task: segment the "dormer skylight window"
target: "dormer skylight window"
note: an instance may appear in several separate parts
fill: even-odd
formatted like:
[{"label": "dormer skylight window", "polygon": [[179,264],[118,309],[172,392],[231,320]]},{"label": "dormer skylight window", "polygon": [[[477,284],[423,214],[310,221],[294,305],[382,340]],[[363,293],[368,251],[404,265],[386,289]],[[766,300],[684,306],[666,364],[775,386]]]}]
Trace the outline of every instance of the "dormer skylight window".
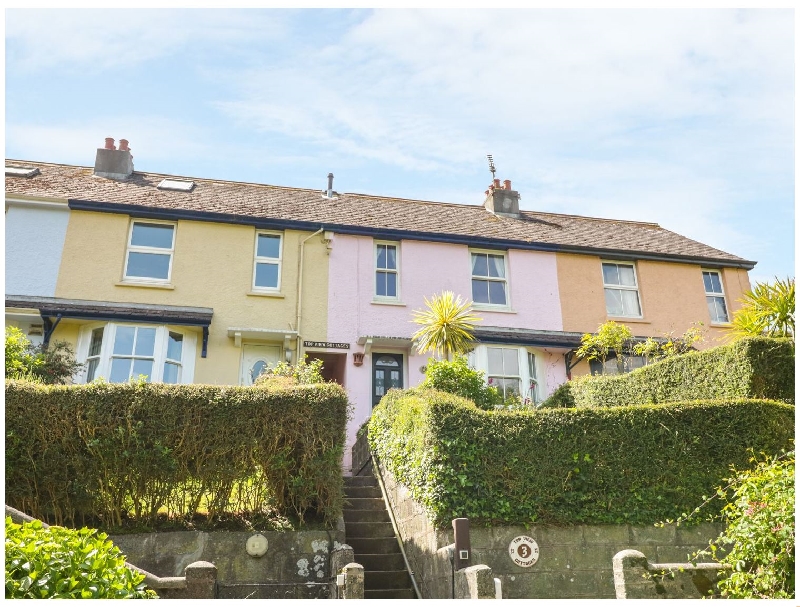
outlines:
[{"label": "dormer skylight window", "polygon": [[33,167],[21,167],[11,166],[5,165],[5,175],[8,176],[23,177],[28,178],[36,176],[40,173],[40,169]]},{"label": "dormer skylight window", "polygon": [[172,179],[163,179],[156,188],[162,190],[166,190],[184,192],[190,192],[195,187],[195,183],[193,181],[189,181]]}]

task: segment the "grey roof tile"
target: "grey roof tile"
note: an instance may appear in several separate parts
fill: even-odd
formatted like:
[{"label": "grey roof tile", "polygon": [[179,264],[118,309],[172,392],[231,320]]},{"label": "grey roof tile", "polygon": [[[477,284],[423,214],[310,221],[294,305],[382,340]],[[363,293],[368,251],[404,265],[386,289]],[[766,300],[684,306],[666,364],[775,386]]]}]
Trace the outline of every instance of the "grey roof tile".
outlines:
[{"label": "grey roof tile", "polygon": [[[6,177],[6,195],[14,194],[128,205],[149,209],[219,213],[242,218],[275,219],[382,230],[392,230],[551,246],[555,249],[594,252],[603,251],[706,260],[723,264],[752,267],[754,263],[667,230],[653,223],[605,219],[523,210],[519,219],[498,216],[488,213],[481,204],[466,205],[346,193],[329,200],[317,190],[137,172],[124,182],[94,176],[92,168],[21,160],[7,160],[7,164],[39,168],[40,174],[30,178]],[[190,192],[157,190],[157,185],[166,177],[193,180],[197,186]]]}]

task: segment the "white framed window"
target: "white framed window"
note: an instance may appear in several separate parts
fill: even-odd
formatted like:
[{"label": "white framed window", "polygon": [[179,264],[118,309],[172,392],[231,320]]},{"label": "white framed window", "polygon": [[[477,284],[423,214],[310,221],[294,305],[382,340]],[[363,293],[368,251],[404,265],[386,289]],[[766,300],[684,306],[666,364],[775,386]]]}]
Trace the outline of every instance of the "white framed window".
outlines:
[{"label": "white framed window", "polygon": [[470,250],[471,262],[472,292],[473,303],[482,306],[508,307],[508,289],[506,263],[506,256],[504,252]]},{"label": "white framed window", "polygon": [[398,301],[400,298],[400,291],[399,268],[400,258],[399,244],[395,242],[379,242],[375,241],[375,288],[374,295],[375,299],[379,301],[383,300]]},{"label": "white framed window", "polygon": [[539,385],[536,356],[533,352],[527,351],[528,373],[528,389],[526,397],[534,404],[539,403],[542,399],[542,392]]},{"label": "white framed window", "polygon": [[174,247],[175,223],[168,223],[136,220],[131,223],[125,262],[124,277],[125,282],[166,283],[170,281]]},{"label": "white framed window", "polygon": [[702,270],[704,287],[709,314],[712,323],[728,323],[729,319],[721,277],[720,273],[715,270]]},{"label": "white framed window", "polygon": [[487,383],[497,388],[504,398],[508,398],[513,394],[519,396],[521,392],[521,382],[519,354],[519,348],[487,347]]},{"label": "white framed window", "polygon": [[602,263],[602,271],[607,313],[610,316],[638,318],[642,317],[637,278],[634,264],[630,263],[612,262],[603,262]]},{"label": "white framed window", "polygon": [[105,323],[85,326],[80,330],[77,349],[77,360],[85,363],[85,369],[79,381],[89,382],[102,377],[112,383],[121,383],[144,376],[148,382],[176,383],[192,383],[193,379],[196,338],[195,333],[161,325],[143,325],[123,323]]},{"label": "white framed window", "polygon": [[277,232],[264,232],[260,231],[256,233],[253,278],[253,291],[280,291],[281,281],[282,257],[282,234]]}]

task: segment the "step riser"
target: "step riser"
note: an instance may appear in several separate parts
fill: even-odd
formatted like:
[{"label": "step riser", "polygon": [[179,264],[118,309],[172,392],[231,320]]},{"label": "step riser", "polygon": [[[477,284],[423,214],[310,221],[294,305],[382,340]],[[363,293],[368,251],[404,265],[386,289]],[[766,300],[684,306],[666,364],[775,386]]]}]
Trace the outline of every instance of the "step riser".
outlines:
[{"label": "step riser", "polygon": [[379,487],[377,480],[374,476],[358,476],[354,477],[345,477],[344,482],[345,487],[353,487],[357,486],[361,487],[366,486],[375,487]]},{"label": "step riser", "polygon": [[396,539],[392,537],[390,538],[348,538],[347,542],[353,549],[356,554],[395,554],[399,553],[399,547]]},{"label": "step riser", "polygon": [[389,523],[390,519],[388,513],[384,510],[361,510],[345,509],[343,512],[343,517],[346,524],[351,523],[359,523],[384,522]]},{"label": "step riser", "polygon": [[391,523],[381,522],[354,522],[352,523],[345,523],[345,531],[347,539],[364,538],[386,538],[390,537],[394,538],[394,531]]},{"label": "step riser", "polygon": [[345,487],[344,493],[347,498],[381,498],[382,494],[379,487],[359,486],[355,486],[351,487]]},{"label": "step riser", "polygon": [[374,589],[378,590],[395,589],[406,589],[411,588],[411,583],[409,575],[406,571],[396,571],[394,572],[369,572],[369,576],[365,572],[365,589]]},{"label": "step riser", "polygon": [[377,510],[386,511],[385,502],[380,498],[350,498],[345,501],[344,509],[361,510],[370,510],[374,511]]},{"label": "step riser", "polygon": [[355,553],[354,560],[363,566],[366,572],[389,571],[395,571],[404,569],[405,565],[401,553],[398,552],[394,554],[363,554]]},{"label": "step riser", "polygon": [[364,599],[415,599],[415,597],[413,589],[393,590],[365,590],[364,595]]}]

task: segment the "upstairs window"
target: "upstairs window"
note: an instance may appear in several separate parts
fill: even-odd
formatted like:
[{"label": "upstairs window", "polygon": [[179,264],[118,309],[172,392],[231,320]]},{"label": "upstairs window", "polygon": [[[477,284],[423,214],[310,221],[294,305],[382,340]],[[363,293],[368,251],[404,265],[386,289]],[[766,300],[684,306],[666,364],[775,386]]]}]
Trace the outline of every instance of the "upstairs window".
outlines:
[{"label": "upstairs window", "polygon": [[393,243],[379,243],[375,243],[375,298],[379,300],[399,300],[399,248],[397,244]]},{"label": "upstairs window", "polygon": [[507,295],[506,256],[502,253],[496,253],[473,251],[471,255],[472,281],[472,299],[475,304],[498,306],[507,306],[508,299]]},{"label": "upstairs window", "polygon": [[127,282],[169,282],[174,248],[175,224],[134,221],[131,227],[127,252],[124,276]]},{"label": "upstairs window", "polygon": [[712,323],[728,323],[729,319],[725,299],[720,273],[713,270],[703,270],[702,272],[706,299],[710,317]]},{"label": "upstairs window", "polygon": [[281,233],[257,232],[256,237],[256,243],[253,278],[253,289],[257,291],[279,291],[281,282],[282,250],[282,237]]},{"label": "upstairs window", "polygon": [[602,267],[606,307],[608,316],[639,318],[642,316],[635,269],[633,264],[610,262],[603,262]]}]

